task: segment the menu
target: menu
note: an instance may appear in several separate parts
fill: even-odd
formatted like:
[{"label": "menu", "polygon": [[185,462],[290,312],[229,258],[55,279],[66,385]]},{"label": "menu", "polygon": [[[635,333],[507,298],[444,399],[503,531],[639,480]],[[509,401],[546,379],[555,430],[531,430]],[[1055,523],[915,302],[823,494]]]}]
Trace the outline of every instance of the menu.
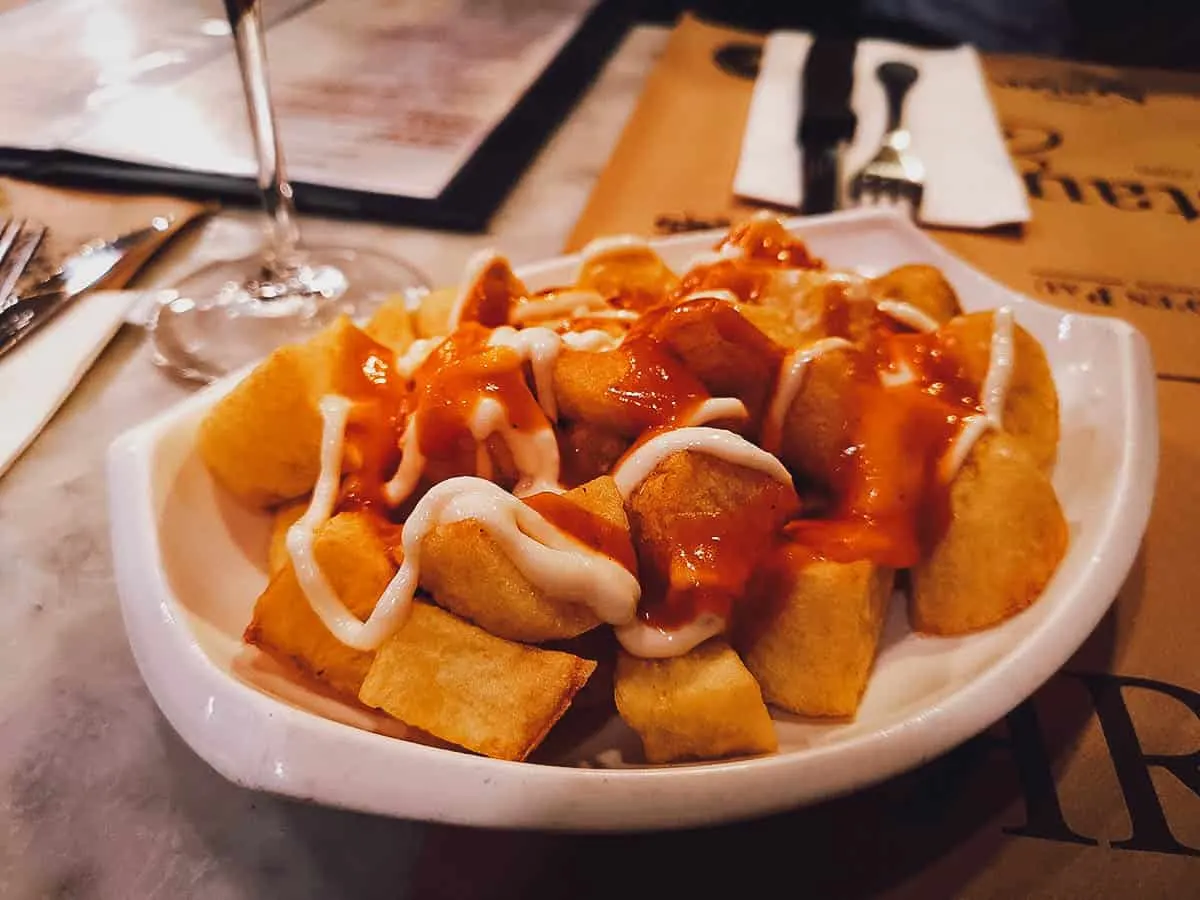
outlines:
[{"label": "menu", "polygon": [[[402,0],[267,0],[264,5],[270,74],[287,164],[301,206],[354,207],[345,197],[373,196],[450,203],[477,210],[500,197],[506,185],[483,184],[473,197],[445,197],[472,161],[479,163],[487,142],[525,101],[528,110],[509,130],[513,141],[490,147],[490,179],[512,181],[537,147],[531,136],[544,136],[557,121],[556,113],[586,82],[613,35],[582,34],[597,23],[597,0],[550,0],[533,5],[514,0],[454,0],[433,4]],[[69,180],[155,184],[151,173],[166,174],[164,186],[220,193],[246,191],[256,170],[234,45],[219,0],[42,0],[0,13],[0,107],[7,111],[0,125],[0,171]],[[363,214],[405,219],[417,207],[375,202],[364,206]],[[564,52],[584,36],[587,53]],[[538,82],[548,94],[529,103]]]}]

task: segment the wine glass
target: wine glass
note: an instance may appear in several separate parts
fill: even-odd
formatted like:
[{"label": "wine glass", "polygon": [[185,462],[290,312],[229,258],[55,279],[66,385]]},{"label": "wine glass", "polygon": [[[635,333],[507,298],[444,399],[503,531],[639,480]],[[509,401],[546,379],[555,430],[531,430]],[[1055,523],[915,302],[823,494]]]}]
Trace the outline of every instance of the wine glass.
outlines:
[{"label": "wine glass", "polygon": [[342,313],[361,321],[386,297],[428,285],[424,276],[408,262],[370,250],[336,246],[310,246],[301,242],[294,209],[292,185],[288,181],[269,88],[260,0],[223,0],[233,34],[258,165],[258,182],[266,215],[266,247],[240,259],[213,262],[189,276],[177,286],[177,298],[159,308],[151,326],[157,364],[185,378],[207,382],[263,357],[278,346],[306,339]]}]

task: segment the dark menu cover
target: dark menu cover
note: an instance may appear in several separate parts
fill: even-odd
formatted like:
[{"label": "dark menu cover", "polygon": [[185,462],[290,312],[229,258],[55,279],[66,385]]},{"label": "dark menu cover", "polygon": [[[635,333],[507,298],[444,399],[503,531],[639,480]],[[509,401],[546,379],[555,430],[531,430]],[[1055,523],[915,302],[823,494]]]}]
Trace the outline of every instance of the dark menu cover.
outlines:
[{"label": "dark menu cover", "polygon": [[[610,0],[552,0],[546,3],[377,4],[342,0],[281,0],[266,4],[268,57],[281,134],[298,206],[306,212],[480,231],[554,129],[564,119],[627,29],[624,4]],[[0,13],[0,52],[7,64],[0,76],[0,102],[10,111],[0,129],[0,174],[50,183],[99,189],[172,193],[192,198],[257,203],[248,122],[225,20],[208,18],[195,0],[166,5],[146,0],[45,0]],[[128,23],[133,37],[109,50],[103,67],[89,63],[89,16],[103,24],[115,15]]]}]

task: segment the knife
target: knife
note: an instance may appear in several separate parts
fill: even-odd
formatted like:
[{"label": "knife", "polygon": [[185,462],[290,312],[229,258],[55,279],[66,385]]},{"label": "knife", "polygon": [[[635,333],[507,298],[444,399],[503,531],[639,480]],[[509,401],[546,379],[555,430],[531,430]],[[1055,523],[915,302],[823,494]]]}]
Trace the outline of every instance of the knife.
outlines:
[{"label": "knife", "polygon": [[174,217],[154,217],[149,225],[110,240],[95,241],[84,245],[67,259],[57,271],[0,311],[0,358],[84,292],[100,284],[121,271],[140,266],[157,246],[160,238],[173,226]]},{"label": "knife", "polygon": [[802,214],[828,213],[838,206],[841,148],[853,138],[857,124],[857,118],[849,102],[853,85],[856,42],[850,39],[817,36],[810,49],[801,75],[802,114],[797,126],[797,140],[801,153]]}]

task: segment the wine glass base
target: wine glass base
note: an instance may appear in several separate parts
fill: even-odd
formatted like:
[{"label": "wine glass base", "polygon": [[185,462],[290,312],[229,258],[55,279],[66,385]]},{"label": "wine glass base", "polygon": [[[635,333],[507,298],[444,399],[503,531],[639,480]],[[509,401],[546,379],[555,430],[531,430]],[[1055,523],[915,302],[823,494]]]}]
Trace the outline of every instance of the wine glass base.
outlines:
[{"label": "wine glass base", "polygon": [[385,299],[429,284],[421,272],[402,260],[373,251],[335,247],[316,247],[303,250],[303,262],[279,278],[264,269],[261,255],[212,263],[192,274],[177,286],[178,297],[159,308],[151,326],[156,364],[186,379],[208,382],[257,361],[281,345],[307,340],[342,314],[362,324]]}]

